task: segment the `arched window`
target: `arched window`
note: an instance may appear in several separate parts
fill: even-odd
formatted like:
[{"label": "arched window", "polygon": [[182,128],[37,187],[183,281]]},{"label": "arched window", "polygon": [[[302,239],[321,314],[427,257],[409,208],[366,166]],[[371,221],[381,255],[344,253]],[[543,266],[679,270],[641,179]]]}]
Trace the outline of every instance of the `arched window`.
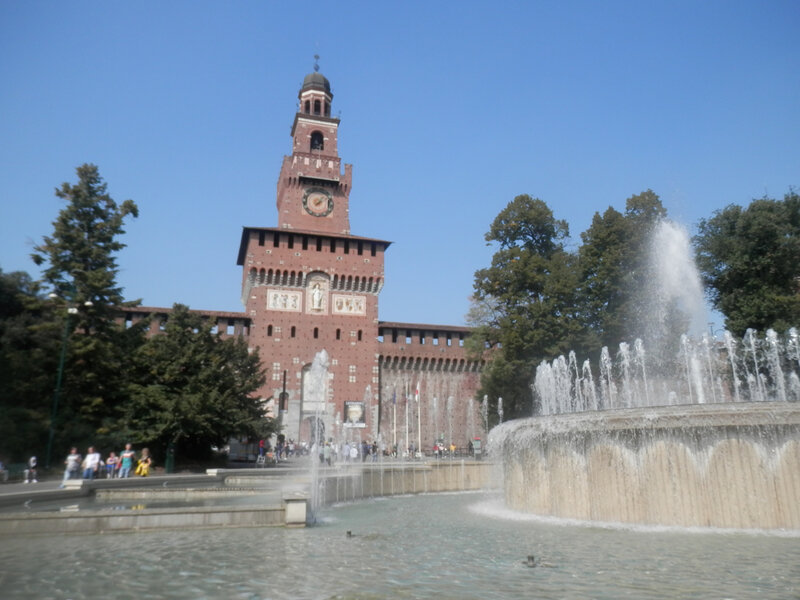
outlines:
[{"label": "arched window", "polygon": [[310,114],[310,101],[306,100],[305,103],[305,113]]},{"label": "arched window", "polygon": [[314,131],[311,135],[311,141],[310,146],[311,150],[320,150],[320,151],[324,149],[324,141],[322,133],[318,131]]},{"label": "arched window", "polygon": [[296,327],[294,326],[291,327],[290,337],[292,338],[296,337]]},{"label": "arched window", "polygon": [[273,333],[273,327],[271,324],[267,326],[267,335],[268,337],[272,337]]},{"label": "arched window", "polygon": [[321,113],[321,105],[320,100],[314,100],[314,114],[316,115],[320,115]]}]

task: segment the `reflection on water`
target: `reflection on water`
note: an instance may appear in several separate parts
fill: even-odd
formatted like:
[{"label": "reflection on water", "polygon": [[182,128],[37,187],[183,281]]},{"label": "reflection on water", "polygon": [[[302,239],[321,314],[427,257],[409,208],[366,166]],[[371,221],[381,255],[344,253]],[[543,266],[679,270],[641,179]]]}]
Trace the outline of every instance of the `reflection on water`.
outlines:
[{"label": "reflection on water", "polygon": [[[508,518],[508,513],[493,508],[494,499],[484,494],[454,494],[389,498],[324,509],[318,526],[305,529],[270,528],[198,530],[3,540],[0,544],[0,595],[4,598],[227,598],[260,599],[337,598],[570,598],[790,598],[800,596],[800,539],[793,537],[712,532],[636,531],[544,522],[529,518]],[[530,553],[552,566],[529,568],[522,563]]]}]

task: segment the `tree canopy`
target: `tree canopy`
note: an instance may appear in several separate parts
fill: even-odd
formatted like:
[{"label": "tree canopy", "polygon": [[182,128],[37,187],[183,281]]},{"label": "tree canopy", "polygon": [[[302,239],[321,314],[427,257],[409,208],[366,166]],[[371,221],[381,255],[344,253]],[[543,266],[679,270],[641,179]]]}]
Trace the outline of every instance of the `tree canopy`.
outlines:
[{"label": "tree canopy", "polygon": [[265,435],[275,424],[264,417],[259,401],[251,396],[263,380],[257,351],[251,353],[243,339],[214,335],[207,324],[186,308],[177,304],[165,331],[146,338],[147,319],[126,327],[119,317],[126,302],[117,280],[117,253],[126,246],[121,240],[126,219],[138,215],[136,204],[129,200],[118,205],[109,195],[96,165],[77,167],[78,183],[64,183],[55,194],[67,203],[53,223],[53,232],[34,248],[33,261],[43,267],[42,281],[35,281],[25,273],[0,273],[0,404],[0,458],[19,461],[38,454],[42,465],[45,447],[52,448],[52,464],[59,464],[62,453],[71,446],[119,449],[127,440],[149,445],[157,459],[164,455],[168,445],[178,443],[179,459],[207,456],[211,445],[224,445],[229,436]]},{"label": "tree canopy", "polygon": [[554,217],[549,207],[541,200],[522,195],[516,197],[494,220],[484,239],[500,244],[490,267],[476,272],[474,302],[490,309],[481,311],[476,308],[471,314],[471,325],[476,327],[469,343],[472,352],[480,352],[487,346],[495,349],[483,375],[481,393],[489,395],[495,403],[498,396],[504,398],[504,411],[511,417],[530,412],[530,375],[532,366],[543,359],[566,351],[581,334],[575,308],[575,294],[578,286],[576,258],[565,250],[564,241],[569,235],[567,223]]},{"label": "tree canopy", "polygon": [[530,385],[535,367],[543,360],[549,360],[573,350],[582,354],[599,354],[602,346],[616,344],[629,338],[637,328],[637,318],[645,309],[639,291],[645,289],[649,275],[648,256],[649,239],[654,226],[666,213],[657,195],[648,190],[628,198],[624,215],[611,207],[603,214],[595,214],[590,228],[581,235],[583,243],[576,253],[567,250],[565,244],[570,234],[567,223],[554,217],[552,210],[541,200],[525,195],[518,196],[497,215],[485,237],[486,242],[498,244],[490,267],[475,272],[473,304],[467,322],[475,328],[468,344],[469,351],[491,357],[482,375],[480,395],[488,395],[495,404],[497,397],[503,397],[505,413],[510,417],[529,415],[533,409]]},{"label": "tree canopy", "polygon": [[235,436],[264,436],[272,430],[272,423],[265,419],[264,408],[253,394],[264,381],[264,373],[257,350],[251,353],[242,337],[226,338],[212,332],[212,325],[184,305],[176,304],[170,313],[163,333],[150,338],[133,354],[134,372],[129,388],[130,398],[126,404],[123,422],[132,439],[138,442],[155,443],[161,448],[181,443],[184,455],[201,455],[213,446],[224,446],[228,438]]},{"label": "tree canopy", "polygon": [[783,331],[800,323],[800,196],[791,190],[781,201],[765,197],[753,201],[746,207],[732,205],[715,212],[711,218],[700,221],[695,241],[698,264],[702,272],[709,299],[714,307],[725,315],[725,328],[738,335],[743,335],[748,327],[762,331],[770,328]]}]

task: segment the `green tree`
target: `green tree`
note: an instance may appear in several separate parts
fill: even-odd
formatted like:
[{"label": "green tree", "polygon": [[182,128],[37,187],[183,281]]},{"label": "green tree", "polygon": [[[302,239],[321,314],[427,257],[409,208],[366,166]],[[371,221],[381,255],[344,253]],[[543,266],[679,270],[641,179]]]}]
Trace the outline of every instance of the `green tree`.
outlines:
[{"label": "green tree", "polygon": [[54,232],[33,249],[32,258],[37,265],[43,266],[43,284],[52,289],[59,319],[56,329],[65,331],[66,360],[56,424],[58,453],[67,445],[92,443],[99,445],[113,441],[118,408],[124,401],[126,357],[142,340],[142,332],[138,327],[127,330],[113,320],[118,308],[123,303],[122,290],[116,282],[118,271],[116,255],[125,245],[118,239],[124,232],[124,221],[127,216],[137,217],[138,210],[134,202],[126,199],[120,206],[108,195],[106,186],[95,165],[85,164],[77,168],[78,182],[74,185],[65,182],[54,193],[67,203],[53,223]]},{"label": "green tree", "polygon": [[0,382],[0,415],[0,457],[7,461],[21,462],[33,454],[43,458],[48,436],[53,388],[53,376],[56,370],[60,334],[55,325],[52,305],[46,301],[39,284],[24,272],[4,273],[0,270]]},{"label": "green tree", "polygon": [[627,199],[624,215],[610,206],[602,215],[596,213],[589,228],[581,234],[582,244],[579,250],[581,274],[581,300],[587,324],[596,334],[601,346],[613,347],[623,341],[629,341],[645,335],[645,325],[650,317],[647,310],[646,296],[652,277],[649,265],[649,245],[654,228],[667,213],[657,195],[651,189]]},{"label": "green tree", "polygon": [[482,373],[480,396],[487,395],[495,406],[499,396],[503,398],[505,415],[510,418],[532,414],[530,385],[535,367],[540,362],[566,352],[573,346],[586,346],[585,331],[582,326],[576,294],[579,281],[576,257],[565,250],[564,243],[569,234],[567,222],[555,218],[549,207],[541,200],[522,195],[516,197],[495,219],[485,237],[487,242],[499,244],[490,266],[475,273],[473,305],[469,318],[475,329],[468,343],[471,353],[482,353],[491,348],[491,359]]},{"label": "green tree", "polygon": [[185,306],[176,304],[169,316],[163,333],[150,338],[132,357],[136,370],[134,381],[130,386],[131,398],[125,409],[125,430],[133,441],[153,446],[156,455],[162,455],[171,444],[182,458],[205,458],[213,446],[223,446],[229,438],[239,436],[263,436],[274,429],[275,423],[265,418],[260,399],[252,396],[265,380],[258,352],[250,352],[245,341],[239,337],[226,338],[212,332],[212,325]]},{"label": "green tree", "polygon": [[763,331],[770,327],[781,332],[800,323],[800,196],[792,190],[781,201],[765,197],[753,201],[746,207],[732,205],[715,212],[711,219],[701,219],[695,239],[697,258],[712,305],[724,315],[726,328],[736,335],[742,336],[748,327]]}]

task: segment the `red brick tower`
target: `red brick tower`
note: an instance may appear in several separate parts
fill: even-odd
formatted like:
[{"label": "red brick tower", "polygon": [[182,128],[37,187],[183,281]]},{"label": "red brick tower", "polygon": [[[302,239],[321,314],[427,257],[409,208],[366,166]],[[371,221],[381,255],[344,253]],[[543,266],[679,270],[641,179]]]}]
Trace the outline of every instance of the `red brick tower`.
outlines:
[{"label": "red brick tower", "polygon": [[[352,165],[342,165],[337,148],[339,119],[331,117],[331,83],[316,70],[305,77],[299,96],[299,109],[292,126],[292,155],[284,157],[277,186],[278,228],[244,227],[237,262],[243,269],[242,300],[251,323],[249,343],[258,347],[268,378],[261,393],[264,400],[283,401],[280,406],[284,434],[298,441],[311,441],[314,430],[324,431],[324,437],[373,438],[377,433],[380,364],[378,342],[378,295],[384,282],[384,253],[390,242],[350,235],[349,211]],[[325,350],[329,364],[311,371],[315,356],[321,357]]]}]

